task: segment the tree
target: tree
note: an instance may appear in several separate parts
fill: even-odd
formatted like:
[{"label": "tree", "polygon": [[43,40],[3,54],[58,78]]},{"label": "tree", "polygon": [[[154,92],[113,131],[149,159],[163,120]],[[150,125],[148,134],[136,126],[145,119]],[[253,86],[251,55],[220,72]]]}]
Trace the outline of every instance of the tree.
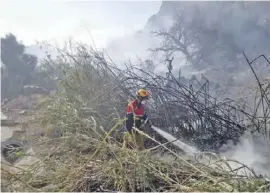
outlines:
[{"label": "tree", "polygon": [[[154,33],[163,39],[162,43],[157,47],[151,50],[157,52],[162,52],[170,57],[177,54],[185,57],[187,63],[191,64],[189,68],[196,72],[204,70],[203,74],[212,81],[221,85],[226,90],[230,88],[227,94],[235,95],[235,90],[231,89],[235,86],[241,87],[247,84],[250,80],[249,68],[247,65],[242,53],[244,52],[252,58],[264,53],[269,58],[270,48],[270,33],[267,32],[270,15],[266,7],[270,4],[239,2],[225,2],[220,3],[212,2],[205,2],[202,4],[195,4],[186,9],[178,10],[175,14],[174,22],[169,30],[159,30]],[[258,61],[254,66],[259,77],[264,77],[267,73],[265,62]]]},{"label": "tree", "polygon": [[186,27],[184,21],[184,15],[182,14],[177,14],[175,17],[174,23],[172,27],[168,30],[161,30],[157,32],[154,32],[155,35],[160,36],[164,38],[164,40],[160,46],[154,49],[151,49],[152,51],[157,52],[161,51],[166,53],[166,57],[170,58],[175,52],[180,52],[186,57],[186,61],[191,63],[192,65],[197,66],[199,66],[196,64],[200,63],[201,57],[198,51],[198,41],[196,35],[190,32]]},{"label": "tree", "polygon": [[1,95],[2,99],[9,97],[14,97],[22,93],[23,86],[27,85],[32,83],[36,73],[35,68],[37,64],[37,58],[36,56],[24,53],[26,47],[22,43],[18,42],[17,38],[12,34],[8,34],[3,38],[1,38],[1,65],[2,63],[1,70]]}]

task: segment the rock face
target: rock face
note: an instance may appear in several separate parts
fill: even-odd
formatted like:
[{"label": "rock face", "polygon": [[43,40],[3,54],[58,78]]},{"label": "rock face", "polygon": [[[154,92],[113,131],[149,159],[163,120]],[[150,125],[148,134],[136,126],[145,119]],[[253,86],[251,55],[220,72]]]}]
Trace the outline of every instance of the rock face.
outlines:
[{"label": "rock face", "polygon": [[[215,85],[220,85],[217,93],[213,93],[216,97],[232,98],[236,99],[251,95],[252,91],[245,88],[257,83],[243,55],[243,50],[250,60],[264,53],[270,59],[270,2],[212,2],[164,1],[161,6],[158,12],[148,19],[145,28],[131,36],[118,39],[108,45],[108,55],[112,58],[114,62],[120,66],[130,58],[133,63],[137,63],[137,57],[143,60],[153,59],[155,66],[155,72],[163,72],[167,70],[163,62],[166,54],[160,52],[156,53],[154,57],[149,48],[156,48],[163,44],[164,37],[152,35],[151,31],[157,31],[160,29],[170,29],[174,23],[173,19],[176,14],[183,14],[179,26],[183,28],[184,32],[196,39],[195,43],[187,48],[189,52],[192,47],[198,49],[198,54],[194,56],[195,59],[202,58],[201,62],[196,61],[191,65],[186,59],[188,56],[182,53],[180,49],[174,53],[175,59],[173,63],[175,74],[181,67],[181,75],[187,77],[194,75],[199,79],[202,73],[208,79]],[[258,76],[263,78],[270,74],[270,65],[261,59],[252,64]],[[252,105],[253,97],[247,102]],[[166,41],[171,43],[171,40]]]},{"label": "rock face", "polygon": [[[161,6],[159,11],[149,19],[144,30],[167,29],[172,25],[175,14],[182,15],[179,25],[182,29],[182,33],[190,34],[184,38],[197,37],[194,39],[189,39],[195,42],[195,49],[198,49],[198,58],[202,57],[200,61],[195,61],[195,65],[181,67],[185,75],[189,71],[198,71],[207,69],[203,74],[211,80],[225,87],[226,92],[230,94],[228,97],[238,97],[242,91],[243,86],[248,86],[253,83],[254,77],[250,70],[248,65],[243,55],[243,50],[250,60],[252,60],[261,54],[265,54],[267,58],[270,58],[270,6],[270,2],[202,2],[164,1]],[[263,78],[270,73],[270,67],[265,60],[262,59],[252,64],[258,76]],[[178,66],[183,62],[180,60],[176,60],[173,65]],[[182,52],[180,48],[174,55]],[[167,43],[173,41],[167,39]],[[190,52],[190,48],[186,49]]]},{"label": "rock face", "polygon": [[187,8],[191,8],[194,5],[199,3],[197,2],[193,2],[175,1],[163,1],[161,6],[158,12],[148,19],[145,29],[152,29],[163,28],[167,26],[168,26],[168,21],[173,19],[173,16],[177,13],[178,13]]}]

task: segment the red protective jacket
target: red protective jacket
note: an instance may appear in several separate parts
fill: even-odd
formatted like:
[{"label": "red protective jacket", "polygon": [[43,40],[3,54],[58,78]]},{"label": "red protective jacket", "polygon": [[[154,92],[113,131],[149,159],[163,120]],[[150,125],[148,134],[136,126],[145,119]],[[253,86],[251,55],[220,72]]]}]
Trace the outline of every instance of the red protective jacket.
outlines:
[{"label": "red protective jacket", "polygon": [[131,132],[133,124],[134,124],[134,115],[135,117],[135,127],[139,129],[142,120],[146,120],[147,116],[145,112],[144,105],[138,103],[137,98],[129,103],[128,104],[126,108],[126,119],[127,117],[126,124],[126,129],[130,132]]}]

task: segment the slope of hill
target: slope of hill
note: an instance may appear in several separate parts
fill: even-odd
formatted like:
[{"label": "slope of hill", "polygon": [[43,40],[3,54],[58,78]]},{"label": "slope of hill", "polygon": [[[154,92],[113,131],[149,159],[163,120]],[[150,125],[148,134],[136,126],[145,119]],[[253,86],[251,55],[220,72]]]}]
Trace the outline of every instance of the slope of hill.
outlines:
[{"label": "slope of hill", "polygon": [[[105,50],[115,63],[120,66],[129,59],[136,62],[138,58],[143,60],[150,59],[154,61],[157,71],[164,71],[165,68],[164,61],[166,53],[158,52],[154,54],[147,49],[151,48],[162,47],[168,43],[173,44],[172,40],[168,39],[164,41],[166,37],[162,36],[156,36],[150,32],[161,30],[159,29],[172,30],[176,13],[184,16],[175,23],[181,26],[181,30],[188,34],[187,38],[193,37],[197,37],[194,43],[197,50],[194,54],[194,59],[200,58],[200,60],[191,63],[186,54],[178,50],[173,53],[174,59],[173,64],[175,72],[181,68],[182,75],[189,77],[194,74],[197,75],[203,74],[209,79],[225,87],[224,89],[229,96],[236,97],[240,95],[238,91],[242,92],[242,87],[246,85],[251,86],[254,82],[251,72],[242,54],[243,50],[251,60],[259,55],[264,54],[269,57],[270,49],[270,25],[269,2],[200,2],[164,1],[161,6],[158,12],[148,19],[146,23],[145,28],[131,35],[121,38],[117,38],[109,43]],[[254,64],[254,68],[259,77],[263,78],[268,75],[270,71],[265,61],[259,61]],[[36,45],[32,45],[27,48],[27,52],[37,55],[41,58],[45,57],[45,51],[41,50]],[[188,48],[191,55],[194,53]],[[187,45],[190,47],[194,47],[194,45]]]},{"label": "slope of hill", "polygon": [[[161,6],[159,11],[148,20],[144,29],[134,35],[134,36],[116,40],[108,46],[108,52],[113,57],[122,61],[133,54],[133,59],[137,59],[134,56],[136,55],[144,59],[153,55],[146,49],[159,47],[162,50],[167,50],[175,57],[173,64],[176,71],[181,67],[184,76],[188,76],[195,73],[199,74],[203,73],[207,78],[223,86],[227,95],[234,98],[239,96],[248,95],[248,93],[243,93],[243,89],[254,84],[255,80],[251,71],[243,55],[244,51],[250,61],[259,55],[264,54],[270,59],[270,21],[269,2],[181,2],[164,1]],[[265,60],[258,60],[253,65],[255,71],[260,79],[265,78],[270,72],[269,66]],[[149,32],[161,30],[165,30],[163,34],[157,37]],[[164,52],[158,52],[153,59],[164,58]],[[158,66],[164,66],[159,59],[156,61]],[[169,31],[169,35],[164,33]],[[186,49],[188,51],[182,52]]]}]

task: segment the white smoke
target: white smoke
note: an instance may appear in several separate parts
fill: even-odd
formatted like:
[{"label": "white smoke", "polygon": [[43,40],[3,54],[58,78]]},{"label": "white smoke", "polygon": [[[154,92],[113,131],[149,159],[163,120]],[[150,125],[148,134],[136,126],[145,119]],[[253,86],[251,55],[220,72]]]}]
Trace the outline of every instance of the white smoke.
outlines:
[{"label": "white smoke", "polygon": [[[246,134],[241,137],[240,141],[236,146],[231,143],[226,144],[222,149],[226,150],[221,154],[226,157],[236,160],[244,164],[253,169],[257,173],[264,175],[270,176],[270,142],[269,138],[261,135],[259,136],[255,136],[250,134]],[[235,168],[238,166],[233,166],[231,167]]]},{"label": "white smoke", "polygon": [[[220,155],[230,159],[235,160],[247,166],[252,169],[258,174],[267,175],[269,178],[270,174],[270,140],[263,136],[253,136],[249,134],[244,134],[237,145],[234,145],[230,142],[225,145],[221,148],[222,152]],[[174,137],[170,134],[154,126],[152,126],[153,129],[166,139],[171,142],[178,147],[188,155],[194,155],[200,153],[196,148],[189,145]],[[229,162],[231,169],[235,169],[241,166],[235,162]]]}]

